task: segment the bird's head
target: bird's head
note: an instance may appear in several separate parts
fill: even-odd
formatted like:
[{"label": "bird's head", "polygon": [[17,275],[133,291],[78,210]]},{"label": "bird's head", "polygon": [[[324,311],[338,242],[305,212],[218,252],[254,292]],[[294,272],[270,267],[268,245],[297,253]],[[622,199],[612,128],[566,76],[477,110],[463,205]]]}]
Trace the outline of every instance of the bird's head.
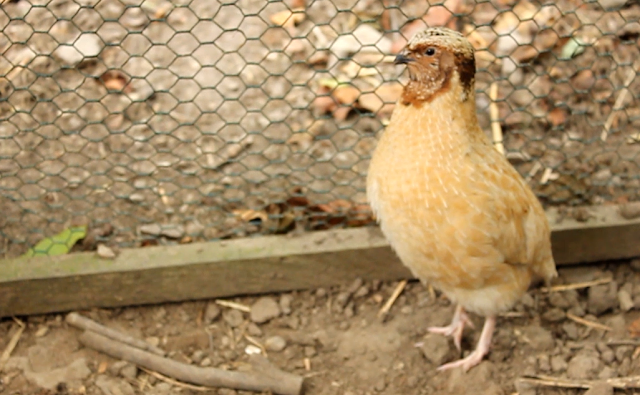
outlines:
[{"label": "bird's head", "polygon": [[461,34],[450,29],[438,27],[439,28],[429,28],[416,34],[408,43],[402,53],[395,58],[395,64],[406,64],[411,79],[403,91],[402,102],[408,105],[421,105],[450,90],[452,82],[459,83],[462,89],[462,101],[467,100],[474,89],[475,73],[475,64],[474,49],[470,42]]}]

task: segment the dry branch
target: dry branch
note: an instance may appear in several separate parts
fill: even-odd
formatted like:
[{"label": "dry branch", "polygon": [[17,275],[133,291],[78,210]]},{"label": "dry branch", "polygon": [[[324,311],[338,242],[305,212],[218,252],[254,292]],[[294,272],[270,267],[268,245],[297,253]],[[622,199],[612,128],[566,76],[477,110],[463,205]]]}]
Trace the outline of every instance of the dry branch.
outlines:
[{"label": "dry branch", "polygon": [[26,325],[20,321],[14,318],[15,321],[18,327],[17,331],[14,334],[11,338],[9,342],[6,346],[3,352],[0,356],[0,373],[2,371],[11,354],[17,345],[20,339],[22,334],[26,327]]},{"label": "dry branch", "polygon": [[624,86],[619,92],[617,98],[611,111],[605,123],[603,130],[601,134],[601,140],[606,141],[611,127],[620,111],[622,110],[621,106],[626,98],[629,92],[629,87],[636,76],[636,71],[633,67],[628,70],[627,76],[624,82]]},{"label": "dry branch", "polygon": [[164,356],[167,352],[142,340],[135,338],[116,330],[104,326],[88,318],[84,317],[77,313],[73,312],[67,315],[65,320],[70,325],[83,330],[88,330],[129,345],[142,350],[148,351],[161,356]]},{"label": "dry branch", "polygon": [[270,391],[276,394],[289,395],[298,395],[302,392],[303,378],[277,369],[261,356],[251,356],[251,371],[229,371],[213,368],[206,368],[193,366],[147,352],[90,331],[86,331],[78,338],[83,345],[106,354],[112,357],[128,361],[142,367],[176,379],[183,382],[210,387],[225,387],[240,390],[261,392]]},{"label": "dry branch", "polygon": [[378,317],[385,316],[389,311],[395,302],[395,301],[403,291],[407,284],[408,280],[403,280],[398,283],[391,296],[383,306],[378,313]]},{"label": "dry branch", "polygon": [[612,378],[601,381],[585,380],[572,380],[540,375],[533,375],[531,376],[525,376],[519,380],[528,384],[536,386],[579,389],[588,389],[599,383],[604,382],[616,389],[623,389],[640,388],[640,376],[636,376]]}]

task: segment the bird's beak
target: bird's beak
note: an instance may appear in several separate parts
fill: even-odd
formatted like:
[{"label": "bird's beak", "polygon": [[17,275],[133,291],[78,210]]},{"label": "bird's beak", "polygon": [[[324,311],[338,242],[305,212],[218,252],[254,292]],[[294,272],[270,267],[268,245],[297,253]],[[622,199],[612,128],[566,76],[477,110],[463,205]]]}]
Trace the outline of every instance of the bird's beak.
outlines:
[{"label": "bird's beak", "polygon": [[403,64],[407,64],[415,60],[403,54],[398,54],[393,62],[397,65]]}]

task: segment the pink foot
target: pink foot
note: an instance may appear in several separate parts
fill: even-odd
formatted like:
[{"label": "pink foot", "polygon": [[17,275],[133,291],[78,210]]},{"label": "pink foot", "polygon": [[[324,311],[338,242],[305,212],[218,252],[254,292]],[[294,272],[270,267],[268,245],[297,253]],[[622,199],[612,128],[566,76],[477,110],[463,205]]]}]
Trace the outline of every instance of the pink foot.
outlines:
[{"label": "pink foot", "polygon": [[475,327],[464,310],[459,304],[456,308],[452,321],[449,326],[439,327],[429,327],[428,332],[440,334],[447,336],[452,336],[456,347],[460,352],[461,348],[461,342],[463,331],[466,324],[472,328]]},{"label": "pink foot", "polygon": [[495,329],[496,319],[495,317],[487,317],[485,321],[479,341],[475,350],[470,355],[465,358],[441,366],[436,370],[442,371],[459,367],[462,367],[465,372],[477,365],[483,360],[484,356],[488,353],[491,343],[492,336]]}]

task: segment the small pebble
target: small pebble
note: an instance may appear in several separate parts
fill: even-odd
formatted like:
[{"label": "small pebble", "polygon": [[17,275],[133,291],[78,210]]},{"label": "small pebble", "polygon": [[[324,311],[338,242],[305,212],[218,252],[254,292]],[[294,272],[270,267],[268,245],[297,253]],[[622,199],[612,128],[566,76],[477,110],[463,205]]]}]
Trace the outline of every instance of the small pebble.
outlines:
[{"label": "small pebble", "polygon": [[552,308],[543,313],[542,318],[547,321],[552,322],[558,322],[564,320],[566,315],[564,311],[558,308]]},{"label": "small pebble", "polygon": [[574,356],[569,362],[567,368],[567,377],[574,379],[590,379],[596,376],[602,367],[602,364],[598,356],[595,352],[583,350]]},{"label": "small pebble", "polygon": [[257,337],[261,337],[263,335],[263,331],[262,330],[259,326],[254,323],[249,323],[247,327],[247,331],[249,335]]},{"label": "small pebble", "polygon": [[284,350],[286,348],[287,344],[286,340],[282,337],[278,336],[274,336],[267,338],[265,342],[265,347],[267,351],[279,352]]},{"label": "small pebble", "polygon": [[550,359],[548,355],[544,354],[539,356],[538,357],[538,369],[543,372],[548,372],[551,370]]},{"label": "small pebble", "polygon": [[634,308],[634,302],[629,292],[623,289],[621,289],[618,293],[618,300],[620,308],[623,312],[626,312]]},{"label": "small pebble", "polygon": [[201,350],[197,350],[195,351],[194,351],[190,358],[194,363],[198,364],[204,359],[205,355],[205,353]]},{"label": "small pebble", "polygon": [[356,298],[360,298],[365,297],[369,294],[369,288],[365,285],[363,286],[362,286],[354,293],[354,297]]},{"label": "small pebble", "polygon": [[400,310],[401,313],[407,315],[412,314],[413,312],[413,308],[409,305],[404,305]]},{"label": "small pebble", "polygon": [[109,247],[103,244],[98,244],[96,253],[100,258],[107,259],[113,259],[116,257],[116,253]]},{"label": "small pebble", "polygon": [[615,358],[618,362],[623,363],[624,359],[631,356],[633,352],[633,347],[631,346],[619,346],[615,348]]},{"label": "small pebble", "polygon": [[208,303],[204,315],[204,320],[206,325],[210,324],[218,319],[221,313],[221,310],[217,304],[213,303]]},{"label": "small pebble", "polygon": [[315,292],[316,297],[318,298],[322,298],[327,296],[327,292],[326,289],[322,288],[318,288]]},{"label": "small pebble", "polygon": [[556,373],[564,372],[567,368],[567,363],[563,357],[559,355],[554,355],[556,356],[552,356],[550,362],[552,371]]},{"label": "small pebble", "polygon": [[614,393],[614,389],[612,386],[605,382],[595,382],[585,393],[584,391],[584,395],[613,395]]},{"label": "small pebble", "polygon": [[146,338],[145,341],[149,344],[156,347],[160,344],[160,340],[159,337],[152,336]]},{"label": "small pebble", "polygon": [[212,360],[208,357],[205,358],[201,360],[203,361],[200,362],[200,366],[205,367],[211,366],[212,364]]},{"label": "small pebble", "polygon": [[287,315],[291,314],[292,310],[291,305],[293,298],[290,294],[282,294],[280,298],[279,303],[282,314]]},{"label": "small pebble", "polygon": [[271,297],[260,297],[251,307],[250,317],[253,322],[258,324],[267,322],[272,319],[280,316],[281,313],[279,304]]},{"label": "small pebble", "polygon": [[135,365],[131,364],[126,364],[120,371],[120,375],[125,378],[131,380],[137,379],[136,378],[138,373],[138,369]]},{"label": "small pebble", "polygon": [[377,392],[381,392],[385,390],[386,386],[386,382],[385,382],[384,378],[382,378],[378,380],[374,386],[374,388]]},{"label": "small pebble", "polygon": [[544,328],[537,326],[529,326],[522,329],[523,335],[527,340],[526,340],[533,349],[539,351],[545,351],[553,349],[555,345],[555,341],[551,332]]},{"label": "small pebble", "polygon": [[317,353],[316,348],[311,346],[307,346],[305,347],[304,348],[304,353],[305,357],[309,358],[314,357]]},{"label": "small pebble", "polygon": [[566,322],[562,324],[562,329],[570,340],[577,340],[579,336],[579,329],[577,325],[573,322]]},{"label": "small pebble", "polygon": [[600,372],[597,377],[602,380],[610,379],[611,378],[616,377],[616,372],[613,368],[609,366],[605,366]]},{"label": "small pebble", "polygon": [[618,305],[617,284],[612,281],[611,283],[590,287],[588,293],[588,312],[597,316],[614,308]]},{"label": "small pebble", "polygon": [[244,322],[244,318],[242,313],[239,311],[235,309],[229,309],[223,313],[223,319],[230,327],[234,328],[238,327]]},{"label": "small pebble", "polygon": [[640,259],[634,259],[630,262],[630,266],[633,271],[640,272]]}]

